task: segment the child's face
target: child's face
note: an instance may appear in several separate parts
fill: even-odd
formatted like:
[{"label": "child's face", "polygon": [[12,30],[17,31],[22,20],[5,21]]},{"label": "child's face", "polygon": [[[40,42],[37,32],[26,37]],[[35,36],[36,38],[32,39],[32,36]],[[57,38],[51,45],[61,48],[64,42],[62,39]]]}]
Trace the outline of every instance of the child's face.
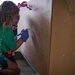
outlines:
[{"label": "child's face", "polygon": [[17,25],[19,20],[19,13],[17,13],[17,14],[13,16],[12,25]]}]

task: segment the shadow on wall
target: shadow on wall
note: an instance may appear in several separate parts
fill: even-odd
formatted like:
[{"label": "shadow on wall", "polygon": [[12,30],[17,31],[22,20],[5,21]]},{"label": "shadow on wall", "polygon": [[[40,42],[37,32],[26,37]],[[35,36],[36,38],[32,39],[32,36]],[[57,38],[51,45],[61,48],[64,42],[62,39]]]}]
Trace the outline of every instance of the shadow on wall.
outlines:
[{"label": "shadow on wall", "polygon": [[[34,46],[38,54],[38,55],[40,57],[40,60],[43,60],[45,58],[42,52],[44,52],[47,48],[49,48],[49,39],[50,38],[49,35],[50,35],[49,33],[50,33],[50,27],[49,27],[50,23],[47,17],[43,13],[40,13],[40,12],[36,14],[36,17],[35,18],[28,18],[28,21],[29,21],[29,28],[31,30],[31,36]],[[38,50],[38,49],[40,49]],[[42,59],[42,58],[44,58]],[[39,52],[39,53],[38,52]],[[45,62],[45,61],[44,62]]]}]

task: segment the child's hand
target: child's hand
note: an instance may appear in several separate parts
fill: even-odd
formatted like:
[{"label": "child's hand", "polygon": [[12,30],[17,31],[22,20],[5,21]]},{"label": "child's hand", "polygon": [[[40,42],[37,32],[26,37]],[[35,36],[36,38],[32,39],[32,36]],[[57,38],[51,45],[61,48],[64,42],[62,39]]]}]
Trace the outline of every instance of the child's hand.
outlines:
[{"label": "child's hand", "polygon": [[10,49],[9,51],[5,53],[5,57],[9,58],[13,56],[14,56],[12,51]]},{"label": "child's hand", "polygon": [[20,40],[24,42],[26,42],[29,37],[28,29],[24,30],[24,28],[19,35],[21,35]]},{"label": "child's hand", "polygon": [[16,35],[18,36],[22,34],[24,30],[23,28],[20,33]]}]

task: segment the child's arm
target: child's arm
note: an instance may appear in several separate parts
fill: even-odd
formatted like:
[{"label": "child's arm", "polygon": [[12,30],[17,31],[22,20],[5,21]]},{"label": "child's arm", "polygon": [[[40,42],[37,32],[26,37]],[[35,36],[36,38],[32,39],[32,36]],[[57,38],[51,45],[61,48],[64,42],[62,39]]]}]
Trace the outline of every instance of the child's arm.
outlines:
[{"label": "child's arm", "polygon": [[5,57],[9,58],[15,55],[13,55],[14,52],[16,50],[21,46],[23,42],[19,40],[17,40],[16,44],[16,48],[13,52],[12,50],[7,50],[9,51],[5,53]]},{"label": "child's arm", "polygon": [[27,30],[22,30],[20,35],[22,36],[16,41],[16,46],[15,50],[10,50],[7,52],[5,54],[6,57],[9,58],[13,56],[13,51],[17,50],[23,43],[24,42],[26,42],[29,37],[28,30],[26,29]]}]

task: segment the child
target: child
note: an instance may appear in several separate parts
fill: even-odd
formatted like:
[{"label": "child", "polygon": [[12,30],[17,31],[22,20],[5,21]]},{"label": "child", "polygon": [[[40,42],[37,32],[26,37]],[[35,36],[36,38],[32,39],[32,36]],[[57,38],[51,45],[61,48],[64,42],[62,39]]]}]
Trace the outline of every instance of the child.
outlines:
[{"label": "child", "polygon": [[10,29],[12,29],[12,25],[17,25],[19,18],[19,8],[11,1],[5,1],[1,4],[0,9],[0,73],[3,73],[7,75],[19,75],[20,74],[20,70],[18,66],[16,64],[5,57],[4,54],[9,51],[14,51],[21,46],[23,42],[26,42],[29,36],[28,34],[28,30],[26,29],[27,30],[22,30],[21,35],[21,37],[15,42],[14,38],[14,34],[12,30]]},{"label": "child", "polygon": [[[5,53],[5,57],[17,64],[17,63],[14,57],[15,56],[15,52],[9,51]],[[13,25],[11,30],[12,30],[15,35],[15,37],[14,38],[16,42],[17,38],[17,36],[16,38],[17,34],[17,25]],[[18,18],[18,20],[19,20],[19,19]]]}]

